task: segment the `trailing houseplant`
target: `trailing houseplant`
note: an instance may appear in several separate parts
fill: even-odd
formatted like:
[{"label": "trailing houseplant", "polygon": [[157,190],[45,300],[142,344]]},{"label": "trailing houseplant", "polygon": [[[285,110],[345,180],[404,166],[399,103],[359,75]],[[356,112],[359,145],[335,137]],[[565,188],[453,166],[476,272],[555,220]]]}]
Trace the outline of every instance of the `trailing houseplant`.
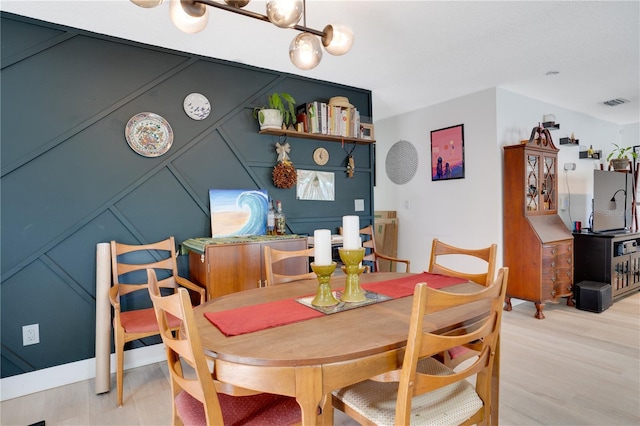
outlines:
[{"label": "trailing houseplant", "polygon": [[[254,108],[254,117],[258,119],[261,129],[270,128],[281,128],[284,124],[285,128],[296,123],[295,104],[295,100],[290,94],[283,92],[279,93],[275,92],[267,96],[268,105]],[[279,116],[279,124],[270,120],[272,119],[278,119]],[[270,110],[276,111],[278,112],[270,112]]]},{"label": "trailing houseplant", "polygon": [[610,161],[612,165],[614,170],[622,170],[626,169],[629,163],[629,157],[630,155],[633,159],[637,159],[637,153],[634,151],[632,146],[625,147],[621,147],[613,142],[615,148],[607,157],[607,161]]}]

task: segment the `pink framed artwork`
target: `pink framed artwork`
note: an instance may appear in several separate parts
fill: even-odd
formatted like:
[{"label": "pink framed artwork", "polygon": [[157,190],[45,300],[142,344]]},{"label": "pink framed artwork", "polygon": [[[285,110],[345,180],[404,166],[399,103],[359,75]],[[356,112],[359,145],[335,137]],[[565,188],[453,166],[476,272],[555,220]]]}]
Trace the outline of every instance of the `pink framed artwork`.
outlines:
[{"label": "pink framed artwork", "polygon": [[432,171],[431,176],[433,181],[456,179],[465,178],[464,157],[464,125],[460,124],[449,127],[431,131],[431,165]]}]

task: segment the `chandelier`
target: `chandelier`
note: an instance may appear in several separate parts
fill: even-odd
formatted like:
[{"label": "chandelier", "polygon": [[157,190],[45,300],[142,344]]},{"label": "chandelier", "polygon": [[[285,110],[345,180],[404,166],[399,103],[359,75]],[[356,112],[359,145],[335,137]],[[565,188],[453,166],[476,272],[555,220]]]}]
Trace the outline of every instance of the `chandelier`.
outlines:
[{"label": "chandelier", "polygon": [[[212,0],[170,0],[170,17],[175,26],[182,31],[188,33],[196,33],[203,30],[206,26],[208,21],[208,6],[224,10],[252,18],[271,23],[281,28],[290,28],[300,32],[291,43],[289,49],[289,57],[293,64],[300,69],[305,70],[313,69],[320,63],[322,56],[322,47],[329,53],[337,56],[345,54],[351,49],[353,42],[353,33],[349,27],[341,24],[329,24],[321,31],[306,27],[306,0],[266,0],[266,15],[243,9],[251,0],[224,0],[224,3]],[[132,3],[144,8],[151,8],[162,4],[165,0],[131,0]],[[303,25],[298,24],[302,17]]]}]

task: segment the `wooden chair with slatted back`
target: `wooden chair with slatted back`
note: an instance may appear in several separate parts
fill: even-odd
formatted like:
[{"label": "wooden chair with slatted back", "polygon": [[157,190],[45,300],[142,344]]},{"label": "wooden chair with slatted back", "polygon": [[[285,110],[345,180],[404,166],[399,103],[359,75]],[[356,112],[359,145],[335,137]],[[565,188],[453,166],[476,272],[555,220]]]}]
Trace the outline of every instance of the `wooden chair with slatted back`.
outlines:
[{"label": "wooden chair with slatted back", "polygon": [[310,248],[301,250],[278,250],[266,245],[264,247],[264,257],[266,284],[268,286],[277,285],[297,280],[317,278],[314,272],[309,272],[300,274],[290,273],[287,271],[309,271],[309,258],[314,256],[314,249]]},{"label": "wooden chair with slatted back", "polygon": [[[160,335],[165,346],[172,393],[172,425],[233,425],[246,424],[287,425],[296,424],[301,421],[301,410],[295,399],[291,397],[247,391],[240,396],[230,395],[223,393],[226,389],[237,389],[214,380],[205,356],[195,321],[194,313],[186,290],[182,287],[174,294],[162,296],[154,271],[150,268],[147,272],[149,282],[148,291],[152,300]],[[179,323],[179,331],[175,333],[173,323]]]},{"label": "wooden chair with slatted back", "polygon": [[[492,244],[488,247],[476,249],[470,249],[457,247],[441,242],[435,237],[432,242],[432,247],[429,265],[429,272],[468,279],[468,280],[479,284],[488,285],[493,282],[496,266],[497,244]],[[486,269],[479,272],[469,272],[463,271],[446,266],[439,263],[443,258],[448,256],[451,258],[463,256],[470,256],[481,260],[486,263]],[[461,363],[477,355],[477,351],[474,351],[473,345],[466,345],[468,346],[455,348],[440,355],[443,361],[449,367],[454,368]]]},{"label": "wooden chair with slatted back", "polygon": [[[344,412],[361,424],[389,425],[490,424],[491,410],[491,382],[501,327],[502,311],[508,277],[508,268],[500,268],[496,280],[489,286],[475,293],[457,294],[429,288],[425,283],[418,284],[414,292],[412,310],[406,349],[401,370],[397,370],[396,381],[382,382],[367,380],[333,392],[332,399],[334,407]],[[467,322],[444,335],[432,333],[426,325],[425,317],[434,313],[483,302],[487,304],[486,316],[469,318]],[[461,370],[455,371],[437,360],[432,355],[472,341],[482,341],[479,358],[472,364]],[[475,375],[475,386],[467,379]]]},{"label": "wooden chair with slatted back", "polygon": [[[432,247],[429,265],[429,272],[452,276],[460,277],[479,284],[488,285],[493,282],[496,266],[497,244],[492,244],[487,248],[472,249],[457,247],[441,242],[435,237],[432,242]],[[471,256],[483,260],[486,264],[486,269],[479,272],[469,272],[458,270],[446,266],[439,262],[446,256]]]},{"label": "wooden chair with slatted back", "polygon": [[199,303],[203,303],[205,299],[205,289],[178,275],[176,251],[174,238],[172,236],[164,240],[154,243],[139,245],[130,245],[111,241],[112,283],[109,293],[110,302],[114,310],[113,328],[116,357],[116,374],[118,407],[123,404],[124,347],[125,343],[159,334],[154,312],[147,293],[147,278],[146,269],[153,268],[161,278],[160,286],[174,290],[179,286],[187,288],[199,297]]},{"label": "wooden chair with slatted back", "polygon": [[394,272],[397,270],[393,267],[397,263],[403,263],[405,266],[405,272],[410,273],[410,261],[406,259],[402,259],[396,258],[383,254],[378,251],[376,246],[373,226],[371,225],[361,228],[359,232],[362,237],[362,245],[365,249],[365,255],[362,263],[368,266],[372,265],[371,272],[380,272],[379,261],[381,259],[391,261],[391,270],[385,272]]}]

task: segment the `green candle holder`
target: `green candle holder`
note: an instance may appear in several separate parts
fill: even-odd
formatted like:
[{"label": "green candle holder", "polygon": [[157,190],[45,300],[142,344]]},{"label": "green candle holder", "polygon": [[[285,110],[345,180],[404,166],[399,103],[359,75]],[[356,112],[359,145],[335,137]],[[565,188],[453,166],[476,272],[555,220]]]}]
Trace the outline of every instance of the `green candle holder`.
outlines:
[{"label": "green candle holder", "polygon": [[341,301],[346,302],[361,302],[366,300],[364,291],[360,288],[359,275],[363,270],[360,265],[365,253],[365,248],[353,249],[348,249],[340,248],[338,249],[341,260],[345,263],[345,270],[347,275],[344,290],[341,297]]},{"label": "green candle holder", "polygon": [[316,273],[319,283],[316,294],[311,303],[314,306],[332,306],[338,304],[339,302],[333,295],[330,284],[330,279],[332,274],[336,268],[336,261],[329,265],[316,265],[313,261],[310,265],[312,270]]}]

